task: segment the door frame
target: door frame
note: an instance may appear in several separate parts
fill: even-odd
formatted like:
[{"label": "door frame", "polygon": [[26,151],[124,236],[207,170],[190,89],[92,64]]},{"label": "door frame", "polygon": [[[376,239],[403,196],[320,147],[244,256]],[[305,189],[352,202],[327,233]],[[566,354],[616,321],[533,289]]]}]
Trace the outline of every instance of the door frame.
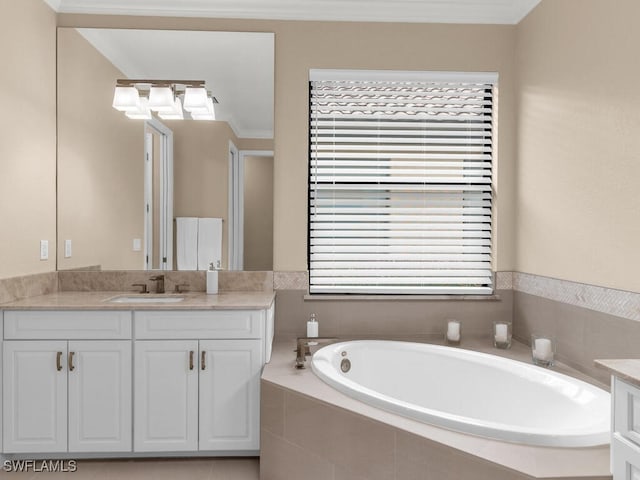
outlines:
[{"label": "door frame", "polygon": [[[173,132],[165,125],[156,118],[145,121],[144,138],[144,231],[143,270],[152,270],[154,253],[157,257],[160,270],[173,270],[173,189],[174,185],[173,170]],[[150,156],[153,149],[153,133],[157,133],[160,137],[160,172],[159,177],[160,189],[159,236],[159,252],[153,252],[153,170]]]},{"label": "door frame", "polygon": [[244,172],[245,157],[250,156],[274,157],[274,150],[238,150],[230,140],[229,145],[229,200],[229,245],[228,249],[229,253],[229,270],[243,270],[244,266]]}]

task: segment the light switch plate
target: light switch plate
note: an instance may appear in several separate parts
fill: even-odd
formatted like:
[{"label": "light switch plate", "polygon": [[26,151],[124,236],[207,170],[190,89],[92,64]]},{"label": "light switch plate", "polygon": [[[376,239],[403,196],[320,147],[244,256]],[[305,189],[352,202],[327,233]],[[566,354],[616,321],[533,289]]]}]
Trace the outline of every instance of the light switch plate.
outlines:
[{"label": "light switch plate", "polygon": [[40,260],[48,260],[48,240],[41,240],[40,243]]},{"label": "light switch plate", "polygon": [[68,240],[65,240],[65,252],[64,254],[65,258],[69,258],[72,257],[72,242],[70,239],[66,239]]},{"label": "light switch plate", "polygon": [[140,251],[141,249],[141,239],[137,238],[134,238],[133,241],[133,251]]}]

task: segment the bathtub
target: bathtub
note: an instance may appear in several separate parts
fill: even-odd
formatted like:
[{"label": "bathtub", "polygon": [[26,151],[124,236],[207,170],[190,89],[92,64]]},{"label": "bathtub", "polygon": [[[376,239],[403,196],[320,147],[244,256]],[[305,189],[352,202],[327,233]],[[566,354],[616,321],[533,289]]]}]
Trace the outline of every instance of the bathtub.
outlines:
[{"label": "bathtub", "polygon": [[586,447],[608,444],[610,439],[610,396],[608,392],[574,378],[533,365],[488,354],[437,345],[391,341],[366,341],[338,342],[322,348],[315,353],[311,362],[313,373],[339,391],[368,404],[426,423],[479,436],[510,442],[541,446],[566,447]]}]

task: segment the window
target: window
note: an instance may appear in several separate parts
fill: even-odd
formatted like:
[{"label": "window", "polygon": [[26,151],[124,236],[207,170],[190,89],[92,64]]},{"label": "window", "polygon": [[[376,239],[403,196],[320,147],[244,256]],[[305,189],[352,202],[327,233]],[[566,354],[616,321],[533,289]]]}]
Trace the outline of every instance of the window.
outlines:
[{"label": "window", "polygon": [[311,293],[381,294],[492,294],[492,199],[493,97],[497,73],[398,72],[312,70],[310,74],[310,105],[309,234],[308,253]]}]

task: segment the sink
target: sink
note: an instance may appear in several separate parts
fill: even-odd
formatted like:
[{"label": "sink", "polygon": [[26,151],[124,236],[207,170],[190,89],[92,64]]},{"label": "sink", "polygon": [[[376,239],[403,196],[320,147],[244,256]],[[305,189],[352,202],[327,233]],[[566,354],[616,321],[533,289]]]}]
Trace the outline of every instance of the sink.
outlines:
[{"label": "sink", "polygon": [[175,303],[183,301],[185,297],[177,295],[159,295],[139,294],[137,295],[124,295],[115,297],[108,300],[108,302],[113,303],[137,304],[158,303]]}]

